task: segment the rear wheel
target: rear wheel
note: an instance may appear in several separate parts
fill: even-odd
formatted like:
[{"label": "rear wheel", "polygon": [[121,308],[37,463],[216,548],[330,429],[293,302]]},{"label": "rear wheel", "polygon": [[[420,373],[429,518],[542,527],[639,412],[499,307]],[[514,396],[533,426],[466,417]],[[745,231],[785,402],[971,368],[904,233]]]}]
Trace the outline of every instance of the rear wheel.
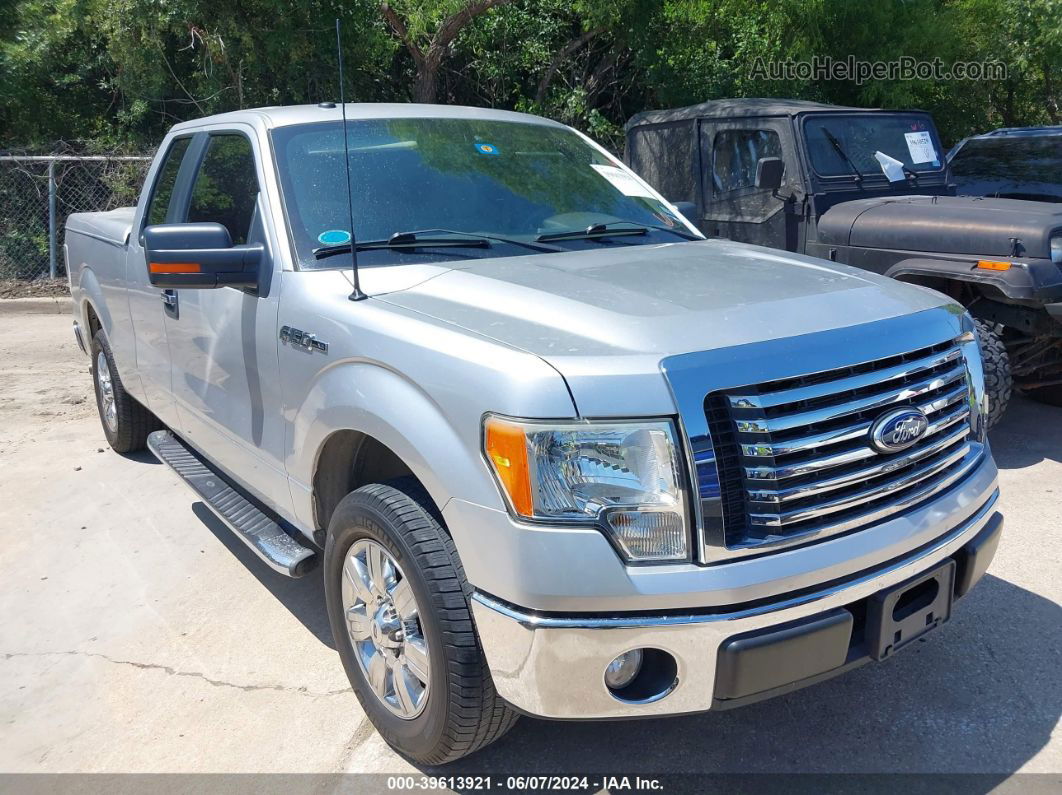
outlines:
[{"label": "rear wheel", "polygon": [[1010,399],[1013,385],[1009,357],[997,326],[982,320],[976,320],[977,333],[982,353],[986,390],[989,400],[989,409],[986,426],[990,429],[1002,419]]},{"label": "rear wheel", "polygon": [[102,329],[97,331],[91,342],[92,374],[98,411],[107,441],[116,452],[127,453],[140,450],[145,447],[148,434],[162,426],[155,416],[126,392],[118,374],[113,355]]},{"label": "rear wheel", "polygon": [[420,763],[441,764],[461,758],[496,740],[511,728],[518,717],[497,695],[478,640],[469,605],[470,591],[454,546],[420,485],[409,478],[386,484],[370,484],[351,493],[340,502],[330,520],[325,548],[325,589],[330,624],[344,668],[361,705],[381,736],[400,753]]}]

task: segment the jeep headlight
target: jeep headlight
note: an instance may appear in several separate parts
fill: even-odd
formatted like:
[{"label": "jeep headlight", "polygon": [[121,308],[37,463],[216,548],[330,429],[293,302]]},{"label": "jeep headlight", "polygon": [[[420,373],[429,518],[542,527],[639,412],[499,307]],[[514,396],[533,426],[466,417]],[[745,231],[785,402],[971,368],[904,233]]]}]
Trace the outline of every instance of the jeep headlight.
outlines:
[{"label": "jeep headlight", "polygon": [[1057,234],[1050,239],[1050,257],[1053,263],[1062,264],[1062,234]]},{"label": "jeep headlight", "polygon": [[484,451],[512,511],[521,518],[534,521],[594,524],[605,533],[629,562],[677,561],[689,559],[689,519],[686,489],[674,425],[670,421],[528,422],[488,415],[484,428]]}]

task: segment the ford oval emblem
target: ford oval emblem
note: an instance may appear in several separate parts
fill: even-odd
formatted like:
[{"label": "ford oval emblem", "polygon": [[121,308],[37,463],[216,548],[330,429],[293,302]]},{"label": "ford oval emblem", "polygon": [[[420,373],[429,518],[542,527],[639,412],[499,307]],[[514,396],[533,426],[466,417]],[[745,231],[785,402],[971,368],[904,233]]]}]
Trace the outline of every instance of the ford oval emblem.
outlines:
[{"label": "ford oval emblem", "polygon": [[880,453],[886,454],[899,452],[912,446],[924,435],[928,427],[928,419],[920,409],[911,406],[890,411],[880,416],[872,423],[869,433],[871,446]]}]

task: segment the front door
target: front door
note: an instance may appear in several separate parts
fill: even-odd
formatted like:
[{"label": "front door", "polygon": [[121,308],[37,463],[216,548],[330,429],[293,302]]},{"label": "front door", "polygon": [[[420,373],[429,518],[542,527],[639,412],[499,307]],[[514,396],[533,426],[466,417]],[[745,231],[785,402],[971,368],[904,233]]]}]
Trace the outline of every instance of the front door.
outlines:
[{"label": "front door", "polygon": [[[702,230],[706,235],[794,251],[802,250],[803,193],[789,119],[785,118],[750,118],[732,121],[700,120],[699,131],[701,154]],[[757,163],[763,158],[781,158],[786,165],[782,188],[775,192],[756,187]]]},{"label": "front door", "polygon": [[174,290],[174,306],[167,313],[166,328],[172,365],[172,384],[181,436],[226,473],[238,473],[238,482],[281,516],[291,516],[291,503],[283,461],[284,435],[278,361],[277,299],[280,275],[274,273],[274,237],[260,193],[262,161],[252,129],[211,130],[206,137],[181,221],[222,223],[228,230],[234,245],[262,244],[264,248],[258,291],[232,288]]}]

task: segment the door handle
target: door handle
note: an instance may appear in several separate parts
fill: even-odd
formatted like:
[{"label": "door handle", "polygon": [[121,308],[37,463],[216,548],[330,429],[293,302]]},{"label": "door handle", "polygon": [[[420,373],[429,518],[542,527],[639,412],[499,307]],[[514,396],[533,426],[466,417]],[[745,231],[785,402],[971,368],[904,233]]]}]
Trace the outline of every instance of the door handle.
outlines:
[{"label": "door handle", "polygon": [[177,317],[178,313],[178,296],[175,290],[169,289],[165,289],[160,295],[165,311],[173,317]]}]

